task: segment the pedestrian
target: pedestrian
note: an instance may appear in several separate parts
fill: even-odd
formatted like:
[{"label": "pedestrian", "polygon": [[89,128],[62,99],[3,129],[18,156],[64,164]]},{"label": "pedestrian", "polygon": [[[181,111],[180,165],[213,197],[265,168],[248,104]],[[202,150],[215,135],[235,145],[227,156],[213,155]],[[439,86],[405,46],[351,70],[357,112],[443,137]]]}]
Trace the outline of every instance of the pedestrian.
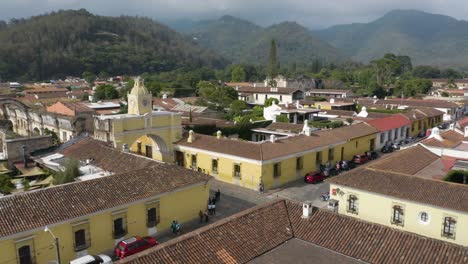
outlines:
[{"label": "pedestrian", "polygon": [[218,189],[215,194],[216,200],[219,201],[220,201],[220,196],[221,194],[220,189]]},{"label": "pedestrian", "polygon": [[216,213],[216,204],[213,204],[212,207],[212,214],[215,215]]},{"label": "pedestrian", "polygon": [[179,235],[181,230],[181,226],[178,222],[177,220],[175,226],[175,231],[176,235]]},{"label": "pedestrian", "polygon": [[213,196],[211,200],[212,205],[213,204],[216,204],[216,196]]},{"label": "pedestrian", "polygon": [[212,213],[212,204],[210,204],[212,203],[208,204],[208,214],[211,215]]},{"label": "pedestrian", "polygon": [[259,192],[262,193],[264,192],[264,187],[262,181],[260,181],[259,186]]},{"label": "pedestrian", "polygon": [[171,225],[171,229],[173,234],[175,234],[176,230],[176,226],[177,224],[176,220],[173,220],[172,224]]},{"label": "pedestrian", "polygon": [[203,219],[204,215],[202,211],[202,210],[199,211],[199,216],[200,220],[199,220],[201,224],[203,221]]},{"label": "pedestrian", "polygon": [[208,223],[209,219],[209,216],[207,211],[205,210],[204,214],[205,218],[205,222]]}]

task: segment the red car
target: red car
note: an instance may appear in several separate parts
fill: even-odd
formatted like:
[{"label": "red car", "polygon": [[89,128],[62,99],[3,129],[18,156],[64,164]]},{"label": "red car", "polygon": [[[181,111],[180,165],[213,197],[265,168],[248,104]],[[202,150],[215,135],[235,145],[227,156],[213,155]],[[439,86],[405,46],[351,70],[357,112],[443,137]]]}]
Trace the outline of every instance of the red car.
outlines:
[{"label": "red car", "polygon": [[305,175],[304,180],[305,182],[310,183],[315,183],[320,182],[324,180],[324,175],[322,173],[318,172],[309,172],[309,173]]},{"label": "red car", "polygon": [[353,158],[354,162],[357,164],[363,164],[369,161],[369,159],[368,155],[364,154],[358,154],[360,155],[355,155]]},{"label": "red car", "polygon": [[115,248],[115,255],[120,259],[122,259],[126,257],[137,253],[149,248],[157,245],[159,243],[152,237],[146,237],[142,238],[138,236],[135,236],[119,242]]}]

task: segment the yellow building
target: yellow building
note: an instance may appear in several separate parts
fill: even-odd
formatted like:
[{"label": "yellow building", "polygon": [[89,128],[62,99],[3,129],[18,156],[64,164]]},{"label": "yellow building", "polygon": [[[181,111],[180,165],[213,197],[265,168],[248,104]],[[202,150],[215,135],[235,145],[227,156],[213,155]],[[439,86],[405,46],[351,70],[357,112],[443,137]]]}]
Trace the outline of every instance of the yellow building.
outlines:
[{"label": "yellow building", "polygon": [[429,174],[437,169],[436,165],[439,157],[427,150],[421,146],[415,146],[388,156],[365,167],[358,168],[334,178],[329,179],[331,199],[329,208],[339,213],[401,230],[444,241],[461,245],[468,246],[468,205],[467,201],[468,193],[468,186],[433,179]]},{"label": "yellow building", "polygon": [[182,137],[181,113],[158,111],[152,111],[152,96],[145,87],[143,81],[137,78],[134,86],[128,96],[128,114],[124,114],[107,116],[96,116],[94,122],[94,138],[104,141],[113,143],[114,147],[121,149],[128,149],[133,153],[140,154],[158,160],[168,162],[173,162],[173,143]]},{"label": "yellow building", "polygon": [[62,263],[67,263],[71,260],[80,256],[112,251],[117,242],[132,236],[145,236],[158,234],[169,229],[172,221],[177,219],[181,224],[198,219],[198,211],[205,209],[209,193],[209,178],[201,173],[184,169],[177,166],[159,163],[151,167],[86,181],[71,183],[44,189],[0,198],[0,264],[27,263],[55,263],[57,257],[53,236],[45,230],[46,226],[58,238],[61,259]]},{"label": "yellow building", "polygon": [[444,112],[431,108],[419,108],[410,111],[406,113],[402,113],[406,118],[410,120],[411,124],[410,131],[410,135],[414,137],[418,136],[418,134],[425,134],[428,129],[435,127],[441,123],[442,123],[443,119]]},{"label": "yellow building", "polygon": [[176,163],[181,166],[206,173],[219,180],[251,189],[257,190],[261,182],[267,188],[274,188],[289,182],[303,178],[306,173],[319,170],[320,165],[328,162],[332,165],[341,160],[350,159],[355,155],[371,150],[375,147],[376,130],[364,123],[351,126],[282,138],[271,137],[269,141],[253,142],[223,138],[219,131],[217,137],[198,134],[191,132],[175,144]]}]

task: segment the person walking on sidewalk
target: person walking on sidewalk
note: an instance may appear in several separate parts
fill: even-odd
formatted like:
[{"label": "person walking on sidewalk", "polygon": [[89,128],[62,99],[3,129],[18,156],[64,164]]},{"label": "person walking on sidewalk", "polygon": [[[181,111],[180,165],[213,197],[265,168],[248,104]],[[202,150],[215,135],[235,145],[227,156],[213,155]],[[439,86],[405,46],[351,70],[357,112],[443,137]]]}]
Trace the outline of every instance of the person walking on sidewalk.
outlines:
[{"label": "person walking on sidewalk", "polygon": [[219,188],[215,193],[215,197],[217,201],[220,201],[220,197],[221,193]]},{"label": "person walking on sidewalk", "polygon": [[203,221],[204,214],[203,213],[201,209],[199,212],[199,218],[200,218],[199,222],[202,223]]},{"label": "person walking on sidewalk", "polygon": [[216,204],[212,204],[212,215],[215,215],[216,213]]}]

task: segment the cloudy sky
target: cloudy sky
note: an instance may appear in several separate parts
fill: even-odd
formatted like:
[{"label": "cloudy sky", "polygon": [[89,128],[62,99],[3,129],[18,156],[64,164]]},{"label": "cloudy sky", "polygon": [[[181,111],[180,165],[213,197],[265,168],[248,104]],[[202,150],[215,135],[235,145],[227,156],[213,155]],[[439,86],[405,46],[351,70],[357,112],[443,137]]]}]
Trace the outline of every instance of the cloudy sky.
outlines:
[{"label": "cloudy sky", "polygon": [[468,20],[468,0],[462,0],[164,0],[20,0],[0,0],[0,19],[5,20],[16,17],[26,17],[60,9],[74,9],[85,8],[93,13],[105,15],[132,15],[147,16],[162,21],[186,19],[190,20],[211,19],[227,14],[237,16],[254,22],[260,25],[268,25],[287,20],[297,22],[311,28],[321,28],[337,24],[357,22],[367,22],[375,19],[393,9],[415,9],[452,16],[458,19]]}]

